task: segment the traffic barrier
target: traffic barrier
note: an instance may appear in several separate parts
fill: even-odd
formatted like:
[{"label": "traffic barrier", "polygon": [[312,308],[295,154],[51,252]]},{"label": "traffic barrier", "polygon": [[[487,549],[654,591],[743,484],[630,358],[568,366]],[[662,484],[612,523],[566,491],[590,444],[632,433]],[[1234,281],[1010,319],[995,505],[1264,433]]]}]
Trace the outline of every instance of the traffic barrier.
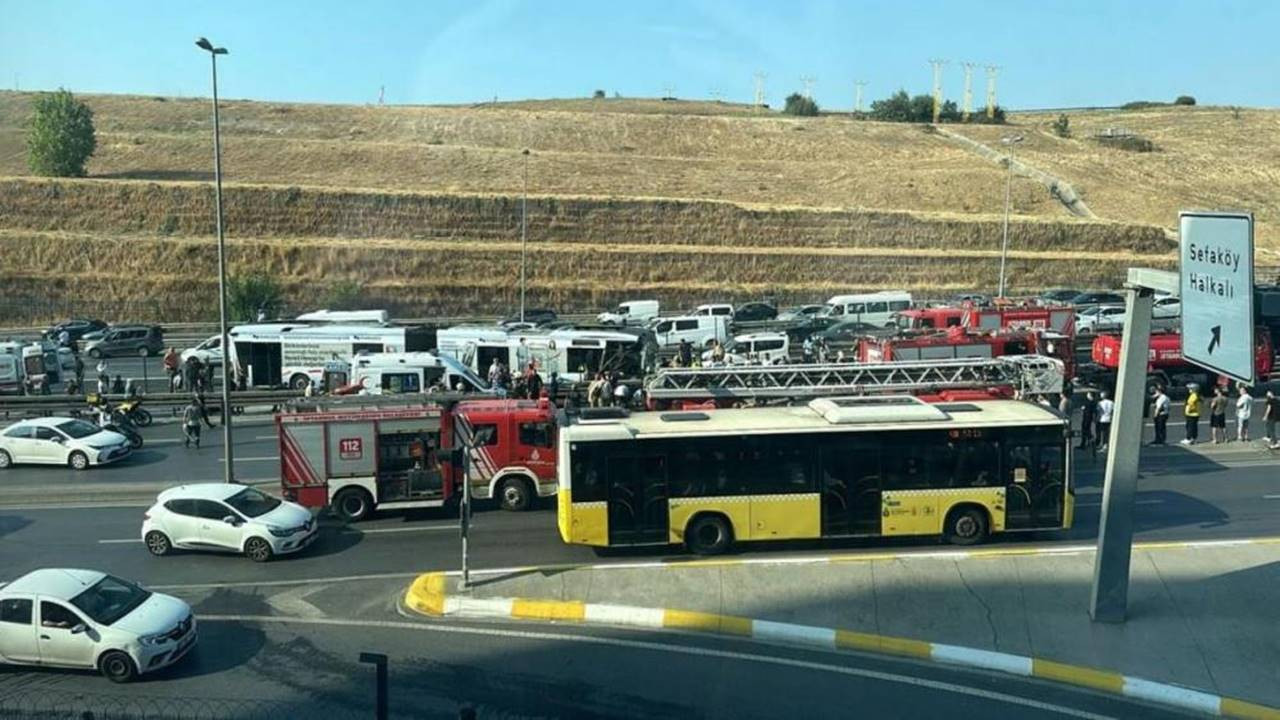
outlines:
[{"label": "traffic barrier", "polygon": [[728,615],[663,608],[651,608],[569,601],[517,598],[476,598],[449,594],[449,577],[455,573],[434,572],[421,575],[410,585],[404,600],[406,607],[427,616],[506,620],[517,619],[594,624],[749,638],[763,642],[821,650],[871,652],[1048,680],[1214,716],[1255,720],[1280,720],[1280,709],[1167,683],[1162,683],[1100,669],[1058,662],[1048,659],[848,630],[775,622]]},{"label": "traffic barrier", "polygon": [[[63,413],[82,414],[90,411],[85,395],[36,395],[32,396],[17,396],[0,398],[0,417],[44,416]],[[302,391],[286,390],[232,392],[230,397],[232,408],[254,405],[280,405],[301,397]],[[191,393],[153,393],[142,396],[143,406],[153,411],[164,408],[174,410],[184,407],[191,401]],[[205,395],[205,404],[211,411],[220,409],[221,397],[218,392]],[[127,397],[123,395],[105,395],[106,399],[114,405]]]}]

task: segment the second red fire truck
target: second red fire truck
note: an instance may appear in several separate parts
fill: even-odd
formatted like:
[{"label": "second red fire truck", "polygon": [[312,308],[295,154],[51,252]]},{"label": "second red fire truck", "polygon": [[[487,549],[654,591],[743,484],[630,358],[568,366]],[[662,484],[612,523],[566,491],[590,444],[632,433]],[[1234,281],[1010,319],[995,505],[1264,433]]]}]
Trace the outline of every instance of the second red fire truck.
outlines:
[{"label": "second red fire truck", "polygon": [[[330,507],[348,522],[363,519],[376,509],[403,509],[441,506],[461,498],[461,470],[453,461],[455,448],[469,447],[468,474],[473,499],[495,498],[507,510],[528,510],[536,497],[552,495],[556,490],[556,427],[553,408],[547,400],[466,400],[458,402],[430,402],[381,404],[371,401],[302,405],[276,416],[280,451],[283,495],[310,508]],[[473,448],[475,437],[485,438]]]}]

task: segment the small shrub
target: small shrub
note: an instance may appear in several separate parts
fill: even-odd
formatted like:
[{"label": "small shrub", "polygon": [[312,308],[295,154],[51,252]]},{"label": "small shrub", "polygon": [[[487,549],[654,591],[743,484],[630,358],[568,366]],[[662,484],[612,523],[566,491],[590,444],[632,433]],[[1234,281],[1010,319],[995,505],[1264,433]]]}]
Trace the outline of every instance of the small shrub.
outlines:
[{"label": "small shrub", "polygon": [[1192,106],[1196,105],[1196,101],[1193,96],[1185,95],[1180,95],[1175,99],[1174,104],[1179,105]]},{"label": "small shrub", "polygon": [[1071,137],[1071,133],[1069,125],[1069,119],[1064,113],[1059,115],[1057,119],[1052,124],[1052,130],[1059,138],[1067,138]]},{"label": "small shrub", "polygon": [[178,218],[172,214],[167,214],[161,224],[160,228],[160,232],[165,235],[172,235],[178,230]]},{"label": "small shrub", "polygon": [[227,281],[227,291],[228,311],[232,318],[239,320],[253,320],[260,309],[270,317],[283,305],[283,293],[279,282],[273,277],[261,272],[254,272],[246,275],[231,275]]},{"label": "small shrub", "polygon": [[804,96],[799,93],[793,93],[786,98],[784,109],[784,113],[799,116],[817,116],[819,112],[817,104],[811,99]]},{"label": "small shrub", "polygon": [[593,94],[593,99],[604,99],[607,95],[603,89],[596,89]]},{"label": "small shrub", "polygon": [[1121,109],[1126,110],[1137,110],[1153,108],[1165,106],[1167,104],[1162,102],[1139,100],[1141,101],[1133,101],[1126,103],[1121,106]]},{"label": "small shrub", "polygon": [[329,288],[324,304],[327,309],[336,310],[358,310],[364,304],[363,289],[360,283],[355,280],[343,280],[336,283]]}]

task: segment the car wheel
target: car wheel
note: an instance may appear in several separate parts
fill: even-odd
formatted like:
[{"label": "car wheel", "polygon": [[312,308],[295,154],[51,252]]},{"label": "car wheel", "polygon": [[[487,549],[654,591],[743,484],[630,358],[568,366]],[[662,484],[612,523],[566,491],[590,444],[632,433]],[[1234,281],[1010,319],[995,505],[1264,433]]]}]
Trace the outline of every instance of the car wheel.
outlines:
[{"label": "car wheel", "polygon": [[309,376],[302,374],[296,374],[290,378],[290,387],[295,390],[302,391],[312,384]]},{"label": "car wheel", "polygon": [[89,460],[86,454],[80,451],[73,451],[69,456],[68,462],[70,467],[78,471],[86,470],[89,466]]},{"label": "car wheel", "polygon": [[89,349],[88,354],[93,358],[99,358],[103,355],[100,349],[96,347]]},{"label": "car wheel", "polygon": [[359,488],[348,488],[339,492],[334,498],[333,505],[336,514],[346,522],[356,522],[365,518],[371,510],[372,501],[367,492]]},{"label": "car wheel", "polygon": [[686,544],[689,550],[695,554],[702,555],[716,555],[725,552],[732,543],[732,532],[727,522],[722,516],[709,514],[697,516],[689,525],[686,532]]},{"label": "car wheel", "polygon": [[7,451],[0,450],[0,469],[6,469],[13,465],[12,458]]},{"label": "car wheel", "polygon": [[116,650],[103,653],[98,663],[99,670],[103,676],[116,683],[125,683],[133,680],[137,675],[137,669],[133,661],[126,653]]},{"label": "car wheel", "polygon": [[972,545],[982,541],[985,537],[987,532],[987,522],[985,514],[980,510],[971,507],[953,510],[947,517],[945,530],[948,541],[957,545]]},{"label": "car wheel", "polygon": [[513,477],[503,480],[499,487],[500,506],[504,510],[518,512],[528,510],[533,503],[533,492],[530,484],[526,479]]},{"label": "car wheel", "polygon": [[251,537],[246,541],[244,549],[245,555],[255,562],[263,563],[271,559],[273,553],[270,545],[265,539],[258,537]]},{"label": "car wheel", "polygon": [[156,556],[162,556],[166,555],[172,550],[172,546],[168,537],[163,533],[159,531],[150,531],[145,537],[145,543],[149,551]]}]

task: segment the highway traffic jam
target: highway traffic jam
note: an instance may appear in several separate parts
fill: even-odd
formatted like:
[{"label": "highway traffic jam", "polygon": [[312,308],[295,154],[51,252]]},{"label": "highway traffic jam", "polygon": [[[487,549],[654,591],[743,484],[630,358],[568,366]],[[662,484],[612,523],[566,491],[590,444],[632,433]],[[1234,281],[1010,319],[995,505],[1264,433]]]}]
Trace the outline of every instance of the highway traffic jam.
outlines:
[{"label": "highway traffic jam", "polygon": [[[307,551],[324,531],[321,518],[356,524],[374,515],[482,501],[508,511],[541,511],[564,543],[600,549],[632,547],[713,555],[762,541],[935,535],[957,545],[977,544],[996,534],[1070,529],[1076,511],[1071,396],[1114,387],[1124,315],[1122,294],[1058,289],[1017,301],[972,295],[925,303],[905,291],[850,294],[780,311],[767,302],[708,304],[670,316],[653,300],[630,300],[583,322],[537,308],[499,322],[442,327],[393,323],[385,311],[320,311],[233,327],[225,351],[219,334],[179,351],[166,345],[163,327],[75,320],[47,329],[40,338],[0,342],[0,404],[12,422],[0,432],[0,475],[18,465],[61,466],[93,475],[102,464],[128,465],[150,428],[166,422],[213,428],[220,412],[213,369],[229,362],[235,422],[270,422],[278,451],[278,488],[176,479],[139,518],[140,550],[160,558],[196,552],[234,553],[263,564]],[[175,663],[196,644],[196,620],[186,603],[103,572],[48,568],[0,584],[0,658],[5,662],[95,669],[113,681],[124,682]],[[1155,299],[1147,383],[1169,389],[1216,386],[1221,380],[1180,358],[1177,297]],[[1274,370],[1280,327],[1280,288],[1258,287],[1257,376],[1266,382]],[[155,378],[120,377],[124,359],[164,358]]]}]

